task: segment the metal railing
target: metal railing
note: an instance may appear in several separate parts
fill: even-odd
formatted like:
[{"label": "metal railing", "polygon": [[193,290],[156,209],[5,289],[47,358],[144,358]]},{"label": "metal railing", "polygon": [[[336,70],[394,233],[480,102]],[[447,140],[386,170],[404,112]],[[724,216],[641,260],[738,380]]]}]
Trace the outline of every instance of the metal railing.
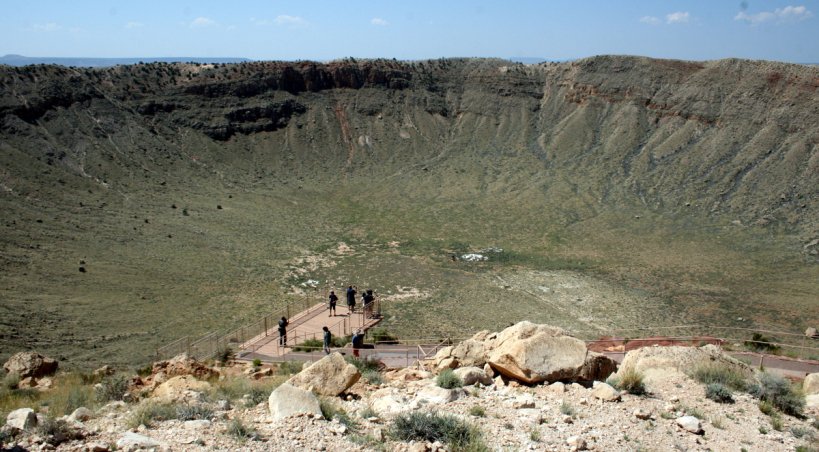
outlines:
[{"label": "metal railing", "polygon": [[185,336],[170,343],[156,349],[156,359],[161,360],[170,358],[185,353],[196,359],[205,359],[214,357],[226,349],[236,350],[243,344],[256,340],[261,340],[272,335],[278,336],[277,326],[278,320],[282,317],[288,318],[291,325],[296,326],[305,320],[305,315],[297,315],[301,313],[309,313],[323,304],[309,295],[300,300],[289,303],[282,309],[245,324],[235,329],[223,333],[212,331],[198,337]]}]

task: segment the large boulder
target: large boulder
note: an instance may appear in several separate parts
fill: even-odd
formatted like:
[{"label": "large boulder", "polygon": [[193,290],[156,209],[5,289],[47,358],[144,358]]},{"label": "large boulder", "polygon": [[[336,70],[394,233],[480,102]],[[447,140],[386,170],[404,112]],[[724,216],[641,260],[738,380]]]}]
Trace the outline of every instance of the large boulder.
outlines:
[{"label": "large boulder", "polygon": [[212,387],[209,383],[198,380],[190,375],[176,376],[161,384],[153,391],[152,397],[164,402],[198,402],[204,397],[203,394],[210,391]]},{"label": "large boulder", "polygon": [[59,366],[56,360],[46,357],[35,352],[19,352],[8,359],[3,367],[8,373],[12,373],[17,375],[21,378],[31,377],[38,378],[49,375],[54,374]]},{"label": "large boulder", "polygon": [[746,364],[722,352],[720,348],[711,344],[700,347],[673,346],[663,347],[645,347],[627,352],[616,374],[620,376],[632,370],[647,375],[657,370],[669,370],[687,374],[702,366],[714,365],[731,369],[745,376],[750,379],[753,375],[753,370]]},{"label": "large boulder", "polygon": [[493,383],[493,379],[486,375],[483,369],[476,367],[461,367],[454,370],[453,373],[460,378],[465,386],[469,386],[478,383],[488,386]]},{"label": "large boulder", "polygon": [[819,373],[813,373],[806,376],[803,382],[803,392],[807,395],[819,394]]},{"label": "large boulder", "polygon": [[21,430],[29,430],[37,426],[38,420],[34,410],[30,408],[21,408],[8,413],[6,420],[6,425]]},{"label": "large boulder", "polygon": [[562,329],[545,325],[537,325],[527,321],[523,321],[506,329],[498,334],[487,360],[493,369],[505,376],[529,384],[534,384],[546,381],[551,382],[559,380],[573,380],[578,376],[586,361],[587,350],[585,342],[576,338],[566,335]]},{"label": "large boulder", "polygon": [[318,399],[311,391],[305,390],[285,382],[274,390],[271,394],[268,401],[269,409],[273,418],[277,420],[301,413],[311,414],[315,417],[319,418],[323,417]]},{"label": "large boulder", "polygon": [[336,396],[344,392],[358,381],[361,375],[357,368],[353,365],[348,363],[340,353],[335,352],[314,363],[290,379],[288,383],[296,387],[311,391],[317,394],[331,396]]}]

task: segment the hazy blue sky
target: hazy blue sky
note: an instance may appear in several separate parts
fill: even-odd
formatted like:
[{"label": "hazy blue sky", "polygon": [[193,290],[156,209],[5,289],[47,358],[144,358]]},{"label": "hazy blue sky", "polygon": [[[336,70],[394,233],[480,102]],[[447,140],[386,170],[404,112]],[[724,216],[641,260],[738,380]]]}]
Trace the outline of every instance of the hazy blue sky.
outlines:
[{"label": "hazy blue sky", "polygon": [[819,62],[819,0],[800,1],[658,0],[426,1],[302,0],[165,1],[3,0],[0,21],[0,55],[11,53],[33,56],[91,57],[230,56],[257,59],[308,59],[325,60],[349,56],[418,59],[461,56],[509,57],[518,56],[569,59],[601,54],[628,54],[697,60],[733,57],[801,62]]}]

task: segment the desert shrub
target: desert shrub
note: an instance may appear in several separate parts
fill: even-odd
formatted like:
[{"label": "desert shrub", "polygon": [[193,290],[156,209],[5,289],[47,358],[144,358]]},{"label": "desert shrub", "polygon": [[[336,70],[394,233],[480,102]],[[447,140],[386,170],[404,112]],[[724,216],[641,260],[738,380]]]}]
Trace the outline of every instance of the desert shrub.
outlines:
[{"label": "desert shrub", "polygon": [[734,403],[731,391],[727,387],[720,383],[711,383],[705,386],[705,397],[718,403]]},{"label": "desert shrub", "polygon": [[576,415],[576,410],[572,405],[563,400],[560,407],[560,412],[565,415],[572,416]]},{"label": "desert shrub", "polygon": [[781,416],[777,415],[776,416],[772,416],[769,418],[772,428],[777,431],[781,432],[784,428],[784,424],[782,419]]},{"label": "desert shrub", "polygon": [[476,428],[453,416],[434,413],[411,412],[397,416],[393,421],[388,433],[395,439],[403,441],[421,441],[434,442],[439,441],[448,445],[454,451],[489,451],[482,440],[480,431]]},{"label": "desert shrub", "polygon": [[262,365],[262,361],[258,358],[254,359],[253,359],[252,363],[253,367],[259,367]]},{"label": "desert shrub", "polygon": [[18,387],[20,380],[19,376],[15,373],[10,373],[5,375],[2,381],[2,389],[11,390],[19,389]]},{"label": "desert shrub", "polygon": [[50,417],[46,417],[37,427],[37,433],[41,436],[45,438],[47,443],[53,446],[56,446],[70,440],[82,438],[81,432],[77,431],[70,427],[66,421],[61,419],[54,419]]},{"label": "desert shrub", "polygon": [[110,401],[114,401],[123,400],[128,390],[128,379],[123,375],[114,375],[105,378],[95,386],[95,397],[98,402],[103,403]]},{"label": "desert shrub", "polygon": [[183,421],[190,420],[210,419],[213,415],[213,410],[205,405],[178,405],[176,408],[176,418]]},{"label": "desert shrub", "polygon": [[261,438],[257,431],[252,427],[245,424],[241,419],[237,417],[230,421],[225,432],[229,435],[242,441],[250,439],[254,440],[258,440]]},{"label": "desert shrub", "polygon": [[615,384],[616,388],[635,395],[640,395],[647,394],[643,380],[643,375],[639,372],[633,369],[628,369],[616,379]]},{"label": "desert shrub", "polygon": [[742,391],[747,389],[748,383],[745,376],[741,372],[730,366],[714,363],[710,363],[696,367],[690,374],[696,380],[706,385],[713,384],[720,384],[728,387],[734,390]]},{"label": "desert shrub", "polygon": [[761,401],[760,403],[759,401],[758,407],[761,413],[766,414],[764,415],[772,416],[777,414],[776,409],[770,402],[765,401]]},{"label": "desert shrub", "polygon": [[810,429],[806,427],[798,426],[794,426],[791,428],[791,432],[795,438],[805,438],[810,441],[816,440],[814,432]]},{"label": "desert shrub", "polygon": [[319,401],[321,412],[325,419],[330,420],[336,419],[342,424],[346,426],[349,430],[354,431],[357,429],[357,422],[351,417],[348,414],[343,408],[337,406],[330,400],[326,398],[321,398]]},{"label": "desert shrub", "polygon": [[168,420],[175,419],[178,412],[177,405],[160,403],[149,402],[137,406],[132,412],[131,416],[127,422],[128,427],[132,428],[136,428],[142,425],[150,428],[154,423]]},{"label": "desert shrub", "polygon": [[766,337],[759,333],[753,333],[752,338],[749,340],[745,341],[745,345],[751,349],[756,351],[760,351],[772,353],[776,353],[780,350],[779,346],[772,344],[778,340],[772,337]]},{"label": "desert shrub", "polygon": [[302,369],[304,365],[300,362],[290,361],[286,361],[278,364],[278,375],[291,375],[299,373]]},{"label": "desert shrub", "polygon": [[781,377],[766,373],[762,373],[759,378],[759,382],[751,388],[749,392],[760,400],[771,404],[783,413],[795,416],[801,416],[805,405],[805,400],[801,392],[797,389],[787,380]]},{"label": "desert shrub", "polygon": [[219,362],[224,365],[234,359],[235,353],[231,347],[225,347],[217,351],[216,356]]},{"label": "desert shrub", "polygon": [[686,415],[689,415],[697,418],[703,420],[701,419],[706,419],[706,417],[703,412],[698,409],[694,407],[685,406],[681,406],[681,410],[685,412]]},{"label": "desert shrub", "polygon": [[469,414],[476,417],[484,417],[485,415],[485,410],[482,406],[478,405],[473,405],[469,410]]},{"label": "desert shrub", "polygon": [[436,379],[436,383],[439,387],[447,389],[459,388],[463,386],[463,382],[461,378],[456,375],[452,369],[446,369],[440,373]]},{"label": "desert shrub", "polygon": [[375,385],[379,385],[383,383],[383,379],[381,373],[377,371],[371,370],[366,371],[362,372],[362,377],[369,383]]}]

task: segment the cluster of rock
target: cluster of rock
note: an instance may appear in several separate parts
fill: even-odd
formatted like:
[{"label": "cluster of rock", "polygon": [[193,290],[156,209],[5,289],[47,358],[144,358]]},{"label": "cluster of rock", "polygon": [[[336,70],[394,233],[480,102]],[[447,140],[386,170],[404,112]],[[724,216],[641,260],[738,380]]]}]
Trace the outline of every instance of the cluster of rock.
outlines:
[{"label": "cluster of rock", "polygon": [[470,338],[454,346],[444,347],[427,364],[437,371],[449,368],[470,367],[480,367],[490,378],[496,374],[505,378],[528,384],[550,383],[556,381],[587,382],[604,380],[616,370],[617,366],[616,362],[606,356],[589,350],[584,341],[568,335],[560,328],[523,321],[497,333],[482,331]]},{"label": "cluster of rock", "polygon": [[52,382],[49,376],[53,375],[58,369],[58,363],[56,360],[46,357],[35,352],[20,352],[10,357],[3,366],[6,372],[15,375],[19,378],[18,388],[36,388],[41,390],[45,390],[51,388]]},{"label": "cluster of rock", "polygon": [[[132,399],[145,398],[148,403],[172,403],[187,406],[207,406],[212,413],[207,419],[170,420],[134,427],[129,421],[140,405],[114,401],[94,411],[82,407],[58,420],[65,423],[71,438],[43,438],[36,425],[47,422],[44,414],[25,407],[8,414],[5,428],[23,449],[93,451],[124,450],[368,450],[382,448],[407,452],[441,452],[450,449],[443,443],[423,440],[404,442],[391,439],[389,432],[395,416],[414,411],[448,413],[477,426],[491,450],[730,450],[742,447],[751,450],[790,450],[810,440],[810,436],[797,437],[793,432],[812,431],[811,418],[785,417],[779,431],[772,428],[770,419],[756,408],[757,400],[747,394],[735,394],[736,404],[719,404],[704,397],[703,386],[687,376],[685,371],[711,362],[751,376],[751,369],[721,352],[718,347],[650,347],[628,352],[613,378],[620,378],[632,371],[640,372],[652,397],[640,397],[619,390],[603,381],[616,369],[615,363],[580,346],[577,340],[552,327],[523,322],[498,333],[481,332],[463,343],[444,349],[424,365],[382,371],[383,382],[371,383],[339,353],[327,355],[275,387],[266,402],[259,405],[211,399],[215,391],[211,384],[228,374],[253,380],[274,378],[272,368],[212,368],[184,356],[154,364],[151,376],[130,378]],[[810,413],[818,415],[819,390],[819,374],[811,374],[803,383]],[[437,385],[436,374],[448,369],[461,379],[463,387],[445,389]],[[345,424],[336,419],[325,419],[321,405],[329,403],[355,420],[354,424]],[[241,440],[229,434],[231,422],[239,420],[256,433]],[[101,375],[111,374],[111,368],[96,371]]]}]

